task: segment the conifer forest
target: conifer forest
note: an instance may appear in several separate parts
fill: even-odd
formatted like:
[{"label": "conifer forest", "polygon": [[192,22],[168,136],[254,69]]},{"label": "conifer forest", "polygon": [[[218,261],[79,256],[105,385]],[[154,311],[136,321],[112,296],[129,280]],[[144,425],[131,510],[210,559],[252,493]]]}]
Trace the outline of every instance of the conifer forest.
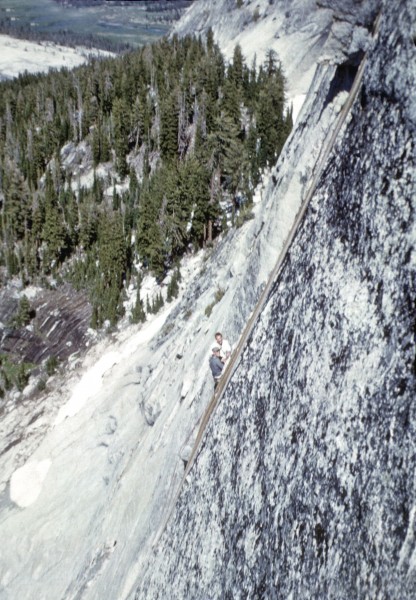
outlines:
[{"label": "conifer forest", "polygon": [[[106,320],[115,325],[123,313],[123,298],[127,283],[137,282],[137,302],[131,318],[137,322],[145,319],[146,312],[158,309],[140,298],[140,280],[147,271],[161,280],[168,270],[174,270],[169,295],[176,295],[181,256],[205,246],[230,227],[241,225],[249,217],[253,191],[266,167],[275,162],[292,127],[291,111],[285,107],[284,77],[277,56],[271,50],[263,64],[246,65],[240,46],[236,46],[232,62],[227,65],[210,32],[205,40],[195,37],[165,39],[115,58],[97,59],[82,67],[39,75],[24,75],[0,85],[0,285],[18,276],[24,286],[31,284],[44,285],[46,281],[69,282],[77,289],[87,289],[92,308],[92,327],[100,328]],[[92,185],[83,185],[67,157],[83,148],[84,166],[93,172]],[[16,323],[30,320],[30,306],[22,304]]]}]

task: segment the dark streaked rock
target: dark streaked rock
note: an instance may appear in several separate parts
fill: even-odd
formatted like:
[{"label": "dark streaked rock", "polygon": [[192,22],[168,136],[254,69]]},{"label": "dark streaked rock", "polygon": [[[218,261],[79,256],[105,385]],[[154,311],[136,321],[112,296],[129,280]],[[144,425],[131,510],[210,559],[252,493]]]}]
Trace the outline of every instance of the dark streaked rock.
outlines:
[{"label": "dark streaked rock", "polygon": [[12,327],[11,322],[18,309],[18,299],[11,294],[7,288],[2,291],[1,297],[0,320],[3,325],[0,331],[0,343],[2,352],[17,357],[25,362],[39,365],[49,357],[53,356],[63,361],[76,352],[84,350],[88,341],[87,332],[91,317],[91,307],[85,293],[77,292],[67,284],[55,290],[43,290],[30,302],[36,316],[31,322],[30,327]]},{"label": "dark streaked rock", "polygon": [[385,3],[379,38],[369,57],[361,95],[356,101],[348,124],[331,157],[313,199],[237,369],[210,424],[199,455],[177,505],[175,514],[160,540],[144,578],[137,582],[135,598],[323,599],[415,598],[416,572],[414,532],[416,497],[414,478],[416,426],[415,317],[415,172],[416,162],[412,105],[415,77],[412,32],[416,9],[409,1],[394,5]]}]

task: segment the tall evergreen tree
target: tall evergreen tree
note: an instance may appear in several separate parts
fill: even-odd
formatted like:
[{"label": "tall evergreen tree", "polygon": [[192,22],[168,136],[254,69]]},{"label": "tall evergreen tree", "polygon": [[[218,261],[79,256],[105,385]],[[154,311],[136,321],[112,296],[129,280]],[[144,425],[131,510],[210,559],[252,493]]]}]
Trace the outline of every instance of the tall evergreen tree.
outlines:
[{"label": "tall evergreen tree", "polygon": [[234,49],[233,58],[232,62],[229,68],[229,77],[233,82],[238,89],[243,87],[245,63],[240,44],[237,44]]},{"label": "tall evergreen tree", "polygon": [[126,159],[129,149],[129,143],[128,139],[129,133],[129,108],[126,102],[123,98],[115,98],[113,105],[113,121],[114,141],[114,145],[116,160],[116,167],[119,174],[123,177],[128,173],[128,168]]},{"label": "tall evergreen tree", "polygon": [[9,161],[7,165],[7,176],[4,177],[4,207],[2,216],[3,218],[3,230],[6,235],[6,239],[10,241],[23,239],[26,229],[29,225],[30,214],[29,199],[29,192],[23,178],[16,165]]},{"label": "tall evergreen tree", "polygon": [[261,166],[268,164],[272,164],[276,159],[282,148],[287,135],[284,119],[284,105],[285,101],[284,88],[284,78],[280,68],[276,61],[275,53],[270,51],[267,57],[265,66],[266,80],[259,97],[257,116],[257,128],[260,140],[259,158]]},{"label": "tall evergreen tree", "polygon": [[141,323],[145,322],[146,318],[146,313],[144,309],[143,302],[140,295],[140,284],[137,290],[136,301],[132,311],[131,318],[131,323]]},{"label": "tall evergreen tree", "polygon": [[175,91],[169,95],[163,103],[162,101],[160,116],[160,146],[162,158],[167,161],[172,161],[178,156],[178,121],[177,92]]},{"label": "tall evergreen tree", "polygon": [[99,222],[99,235],[98,239],[99,247],[99,264],[104,287],[110,287],[113,285],[120,289],[125,275],[126,265],[126,246],[121,215],[117,213],[110,214],[102,213]]},{"label": "tall evergreen tree", "polygon": [[159,277],[163,276],[165,269],[165,264],[160,223],[160,213],[162,201],[160,195],[155,191],[153,183],[151,188],[147,181],[143,186],[141,193],[141,200],[139,210],[139,219],[136,244],[138,253],[145,267],[151,270]]}]

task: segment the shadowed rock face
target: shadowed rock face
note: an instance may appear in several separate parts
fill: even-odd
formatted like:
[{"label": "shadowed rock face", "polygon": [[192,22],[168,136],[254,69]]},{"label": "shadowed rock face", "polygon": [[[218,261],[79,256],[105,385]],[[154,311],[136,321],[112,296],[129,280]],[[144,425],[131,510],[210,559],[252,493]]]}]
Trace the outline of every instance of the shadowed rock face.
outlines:
[{"label": "shadowed rock face", "polygon": [[11,296],[8,290],[3,291],[1,299],[0,320],[4,325],[0,330],[0,345],[3,352],[17,357],[25,362],[39,365],[51,355],[63,361],[76,352],[84,350],[87,340],[87,331],[91,317],[91,308],[85,293],[78,293],[69,286],[65,285],[57,290],[45,290],[40,293],[30,302],[36,316],[31,322],[31,327],[14,328],[8,325],[16,314],[18,310],[18,299]]},{"label": "shadowed rock face", "polygon": [[235,373],[208,428],[204,443],[176,509],[134,598],[285,599],[415,598],[416,584],[415,536],[416,494],[414,478],[416,426],[415,319],[415,191],[415,120],[414,116],[415,54],[411,25],[415,20],[415,6],[411,2],[385,3],[378,42],[369,57],[364,80],[349,121],[326,168],[304,220]]}]

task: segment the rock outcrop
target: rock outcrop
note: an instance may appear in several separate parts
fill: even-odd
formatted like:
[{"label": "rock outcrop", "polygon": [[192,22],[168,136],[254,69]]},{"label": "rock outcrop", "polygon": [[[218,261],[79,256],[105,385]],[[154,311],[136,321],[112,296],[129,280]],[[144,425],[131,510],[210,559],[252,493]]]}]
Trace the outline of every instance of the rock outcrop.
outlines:
[{"label": "rock outcrop", "polygon": [[8,288],[1,291],[0,298],[1,302],[0,317],[0,344],[2,351],[23,361],[35,365],[41,365],[48,357],[54,357],[60,361],[66,361],[70,355],[78,352],[83,353],[88,345],[89,339],[87,332],[91,318],[91,308],[86,292],[77,292],[68,284],[54,290],[39,290],[30,304],[35,316],[28,327],[16,327],[11,324],[18,311],[19,299],[19,294],[12,294]]},{"label": "rock outcrop", "polygon": [[377,42],[368,59],[363,82],[348,123],[328,161],[313,198],[237,368],[208,427],[199,454],[180,496],[174,516],[158,543],[155,556],[149,561],[146,576],[138,582],[135,598],[280,599],[415,598],[416,575],[415,540],[416,491],[414,478],[416,421],[415,324],[414,301],[416,291],[415,136],[414,100],[416,51],[414,41],[415,6],[412,2],[388,3],[384,3]]},{"label": "rock outcrop", "polygon": [[[298,70],[303,94],[306,73],[311,86],[294,129],[266,186],[257,195],[252,220],[231,233],[203,257],[194,257],[188,286],[174,306],[140,327],[133,327],[91,350],[56,395],[45,395],[39,405],[26,405],[24,421],[16,409],[2,416],[2,437],[9,445],[0,458],[0,532],[8,547],[0,559],[0,596],[8,600],[57,599],[80,600],[270,598],[369,598],[409,597],[414,569],[414,494],[412,475],[414,459],[414,366],[411,352],[414,285],[414,104],[412,100],[414,47],[410,1],[384,7],[378,41],[370,52],[362,86],[342,129],[337,126],[364,50],[372,47],[372,27],[377,11],[375,2],[346,2],[344,35],[328,44],[315,42],[329,38],[320,28],[329,8],[317,9],[309,36],[306,19],[315,3],[304,0],[305,22],[301,18],[302,1],[288,3],[259,0],[260,9],[270,11],[270,23],[259,17],[257,39],[270,24],[288,54],[310,58],[306,71]],[[315,194],[212,422],[169,526],[159,538],[188,461],[198,425],[211,398],[213,387],[207,360],[216,330],[222,330],[235,346],[267,282],[303,202],[315,188]],[[219,9],[217,23],[232,17],[234,2],[201,0],[188,12]],[[223,295],[207,317],[218,287]],[[305,36],[292,35],[300,25]]]},{"label": "rock outcrop", "polygon": [[208,27],[212,28],[216,40],[227,56],[231,59],[236,43],[240,44],[244,55],[248,61],[256,59],[258,66],[263,61],[267,52],[272,48],[277,53],[288,80],[289,95],[292,99],[297,95],[306,94],[317,64],[322,62],[341,63],[348,57],[367,48],[369,40],[369,33],[380,5],[380,0],[357,1],[353,0],[258,0],[254,3],[249,0],[238,2],[231,0],[212,0],[209,4],[203,1],[195,2],[185,15],[175,26],[175,31],[181,35],[192,31],[201,34],[206,34]]}]

